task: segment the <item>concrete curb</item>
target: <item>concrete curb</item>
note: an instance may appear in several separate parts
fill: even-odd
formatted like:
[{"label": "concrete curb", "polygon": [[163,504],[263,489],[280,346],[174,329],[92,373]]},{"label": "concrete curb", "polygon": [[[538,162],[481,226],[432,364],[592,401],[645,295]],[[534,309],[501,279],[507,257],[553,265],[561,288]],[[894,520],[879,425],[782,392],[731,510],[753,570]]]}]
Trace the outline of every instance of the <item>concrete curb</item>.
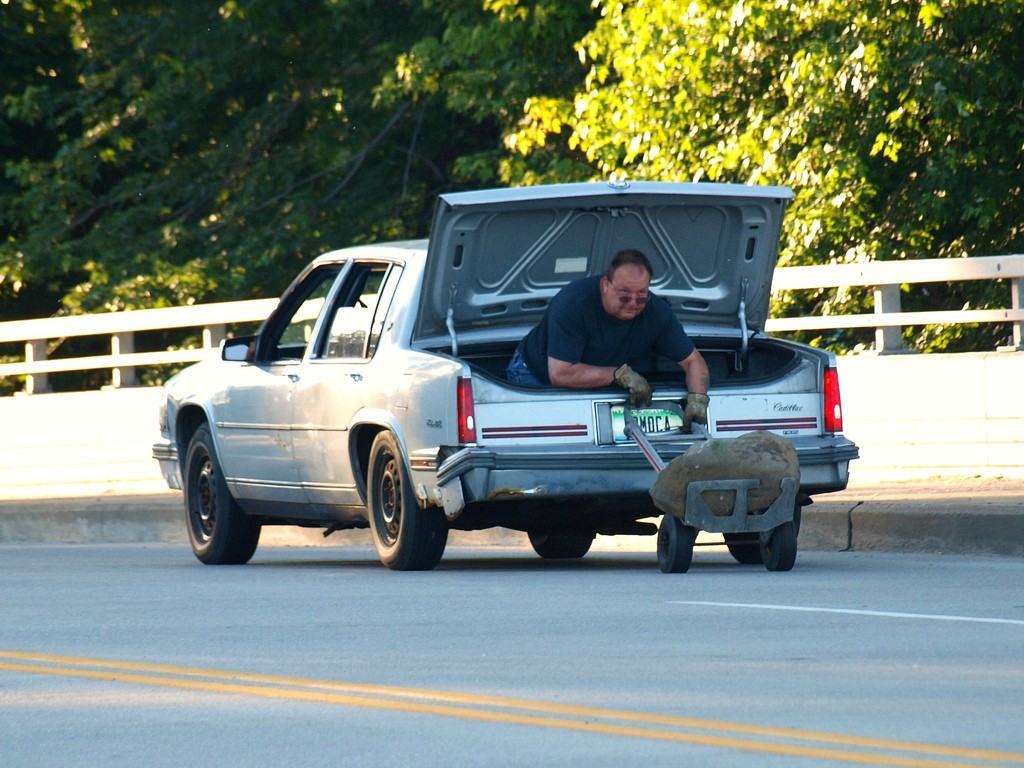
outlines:
[{"label": "concrete curb", "polygon": [[[29,499],[0,502],[0,543],[65,544],[173,543],[188,547],[181,493],[168,492],[159,494],[111,495],[87,498]],[[261,546],[320,546],[373,545],[367,530],[344,531],[325,538],[321,529],[286,526],[267,526],[261,536]],[[501,529],[491,531],[469,532],[452,532],[453,544],[457,546],[518,546],[525,543],[525,534]]]},{"label": "concrete curb", "polygon": [[1024,483],[1018,479],[980,478],[933,478],[925,481],[884,483],[850,488],[838,494],[821,497],[804,510],[799,546],[808,549],[863,551],[927,552],[1024,556]]},{"label": "concrete curb", "polygon": [[66,543],[70,544],[160,542],[185,542],[185,537],[181,495],[176,493],[138,495],[124,494],[84,497],[19,499],[0,502],[0,543]]},{"label": "concrete curb", "polygon": [[[799,544],[802,550],[927,552],[1024,556],[1024,481],[986,478],[936,478],[910,483],[877,483],[852,487],[841,493],[820,497],[803,514]],[[166,491],[158,493],[115,493],[54,499],[30,498],[0,501],[0,544],[59,543],[73,544],[122,543],[172,543],[186,545],[181,493]],[[320,530],[282,526],[265,528],[260,546],[367,546],[371,544],[368,531],[346,531],[324,539]],[[502,529],[475,532],[451,532],[451,546],[530,548],[524,533]],[[654,537],[599,537],[594,549],[655,551]]]}]

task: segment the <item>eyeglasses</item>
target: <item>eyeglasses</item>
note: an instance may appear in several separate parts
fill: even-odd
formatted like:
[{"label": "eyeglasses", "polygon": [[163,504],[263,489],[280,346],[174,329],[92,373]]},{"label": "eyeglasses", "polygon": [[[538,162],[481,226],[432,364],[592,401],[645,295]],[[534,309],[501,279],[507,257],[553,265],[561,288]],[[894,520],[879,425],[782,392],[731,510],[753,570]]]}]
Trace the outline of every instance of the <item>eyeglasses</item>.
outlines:
[{"label": "eyeglasses", "polygon": [[641,307],[645,306],[648,301],[649,295],[647,292],[639,293],[632,293],[628,291],[620,290],[616,289],[616,294],[618,301],[621,306],[627,306],[631,304]]}]

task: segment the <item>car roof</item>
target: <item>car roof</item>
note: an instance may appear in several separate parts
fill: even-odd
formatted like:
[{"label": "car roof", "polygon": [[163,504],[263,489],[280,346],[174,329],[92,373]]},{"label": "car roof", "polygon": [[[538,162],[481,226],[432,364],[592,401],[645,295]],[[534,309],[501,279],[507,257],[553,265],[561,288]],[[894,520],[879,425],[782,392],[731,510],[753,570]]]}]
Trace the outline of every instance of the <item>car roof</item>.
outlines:
[{"label": "car roof", "polygon": [[394,259],[423,259],[426,255],[428,244],[428,239],[419,239],[402,241],[385,242],[352,246],[323,253],[314,260],[313,264],[334,262],[339,260],[353,258],[369,258],[380,257]]}]

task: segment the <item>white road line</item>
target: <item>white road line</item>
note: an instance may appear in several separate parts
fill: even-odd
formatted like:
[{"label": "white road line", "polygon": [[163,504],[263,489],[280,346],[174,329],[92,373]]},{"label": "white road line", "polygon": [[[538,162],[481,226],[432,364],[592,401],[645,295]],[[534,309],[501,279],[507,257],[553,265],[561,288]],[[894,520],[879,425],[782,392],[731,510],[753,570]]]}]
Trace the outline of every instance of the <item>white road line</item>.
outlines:
[{"label": "white road line", "polygon": [[676,600],[667,602],[671,604],[731,608],[743,608],[784,611],[826,613],[891,618],[904,618],[925,620],[1017,625],[1024,626],[1024,620],[933,614],[919,614],[911,613],[800,606],[701,601],[685,601]]}]

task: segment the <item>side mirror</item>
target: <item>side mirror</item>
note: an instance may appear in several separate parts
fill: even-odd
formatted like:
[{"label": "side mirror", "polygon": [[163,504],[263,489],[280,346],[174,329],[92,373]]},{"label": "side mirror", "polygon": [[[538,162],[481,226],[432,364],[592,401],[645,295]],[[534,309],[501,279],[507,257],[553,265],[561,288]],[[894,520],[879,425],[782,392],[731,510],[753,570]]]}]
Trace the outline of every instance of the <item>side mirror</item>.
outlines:
[{"label": "side mirror", "polygon": [[236,362],[250,362],[254,359],[255,345],[254,337],[240,337],[238,338],[225,340],[221,349],[221,356],[222,360]]}]

